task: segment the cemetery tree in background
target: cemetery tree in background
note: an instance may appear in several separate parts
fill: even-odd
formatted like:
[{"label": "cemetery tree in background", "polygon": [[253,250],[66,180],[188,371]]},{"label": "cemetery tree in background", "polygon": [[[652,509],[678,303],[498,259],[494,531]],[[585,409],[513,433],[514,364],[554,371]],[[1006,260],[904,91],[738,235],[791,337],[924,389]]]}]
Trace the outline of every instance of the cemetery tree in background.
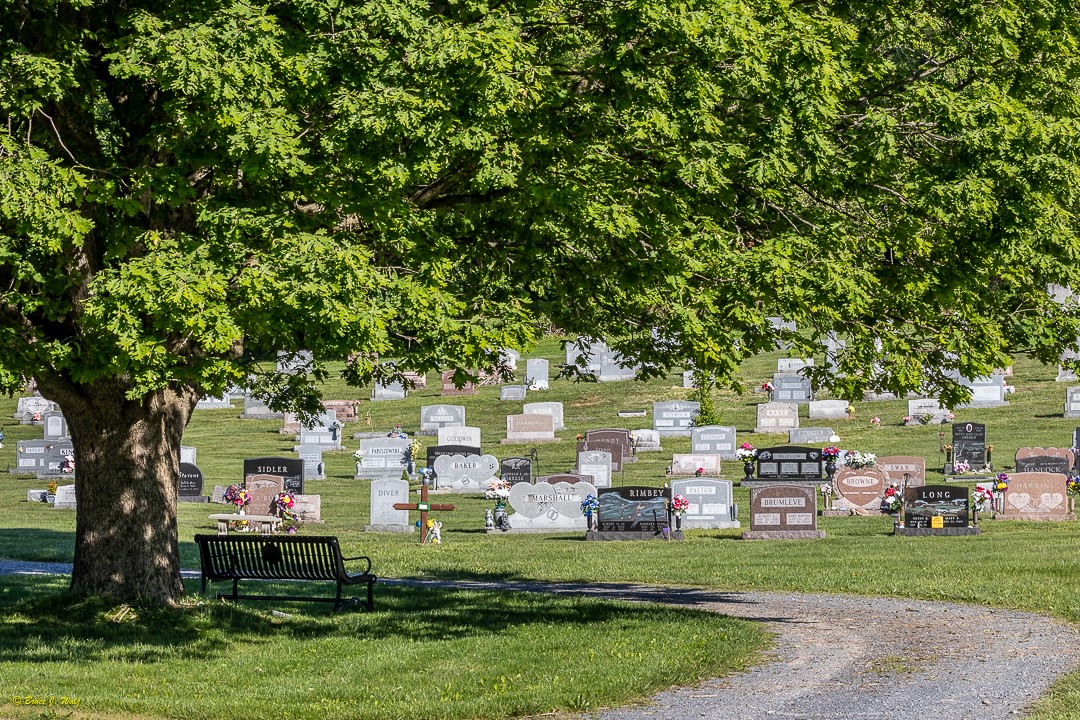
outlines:
[{"label": "cemetery tree in background", "polygon": [[[546,326],[607,340],[655,374],[687,361],[720,383],[737,385],[740,360],[775,345],[770,314],[798,321],[797,352],[834,329],[848,340],[836,389],[852,398],[871,386],[950,388],[949,373],[982,374],[1019,348],[1051,361],[1080,334],[1080,312],[1047,299],[1046,282],[1070,283],[1077,261],[1078,17],[1073,7],[1036,0],[856,3],[723,0],[592,2],[414,2],[306,0],[257,6],[221,0],[194,3],[94,0],[13,0],[0,7],[0,382],[10,392],[32,377],[68,418],[78,463],[75,591],[173,601],[180,593],[176,515],[178,445],[197,398],[248,379],[277,405],[313,410],[324,361],[354,356],[345,375],[359,385],[387,372],[376,357],[399,356],[413,368],[490,366],[498,347],[527,345]],[[302,349],[316,354],[312,371],[288,377],[273,372],[273,351]]]}]

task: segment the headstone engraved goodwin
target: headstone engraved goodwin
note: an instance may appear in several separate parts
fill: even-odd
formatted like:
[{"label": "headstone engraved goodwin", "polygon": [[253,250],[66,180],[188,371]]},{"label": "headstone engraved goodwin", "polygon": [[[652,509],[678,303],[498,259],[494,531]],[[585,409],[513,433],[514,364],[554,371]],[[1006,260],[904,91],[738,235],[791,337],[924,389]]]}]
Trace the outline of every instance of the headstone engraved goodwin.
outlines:
[{"label": "headstone engraved goodwin", "polygon": [[449,445],[466,446],[476,448],[481,448],[481,431],[479,427],[469,426],[462,426],[458,427],[447,427],[439,428],[437,432],[438,445]]},{"label": "headstone engraved goodwin", "polygon": [[719,529],[740,527],[737,505],[734,504],[732,482],[708,477],[698,477],[693,479],[677,480],[672,481],[672,495],[682,495],[688,500],[688,507],[682,519],[682,529]]},{"label": "headstone engraved goodwin", "polygon": [[980,469],[986,465],[986,438],[985,425],[981,423],[955,422],[952,428],[952,439],[954,463],[960,461],[968,463],[974,469]]},{"label": "headstone engraved goodwin", "polygon": [[822,458],[820,449],[815,448],[788,446],[762,449],[758,452],[756,480],[771,481],[819,481],[822,476]]},{"label": "headstone engraved goodwin", "polygon": [[635,486],[599,489],[598,531],[602,533],[609,532],[625,533],[630,532],[652,535],[661,533],[662,529],[668,527],[668,505],[671,495],[670,489],[666,488]]},{"label": "headstone engraved goodwin", "polygon": [[777,484],[762,487],[756,486],[751,488],[750,530],[743,533],[743,538],[749,540],[776,539],[811,539],[824,537],[824,532],[817,530],[816,486]]},{"label": "headstone engraved goodwin", "polygon": [[293,493],[304,494],[304,482],[303,461],[297,458],[265,457],[264,458],[244,459],[243,469],[245,480],[250,476],[259,475],[271,475],[281,478],[284,490]]}]

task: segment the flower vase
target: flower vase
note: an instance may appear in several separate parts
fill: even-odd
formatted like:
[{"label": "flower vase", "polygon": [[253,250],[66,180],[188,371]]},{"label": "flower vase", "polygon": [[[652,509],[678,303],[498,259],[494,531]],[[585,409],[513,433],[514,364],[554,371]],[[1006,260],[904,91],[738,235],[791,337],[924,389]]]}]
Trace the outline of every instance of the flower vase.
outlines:
[{"label": "flower vase", "polygon": [[675,531],[681,531],[682,527],[682,513],[675,513],[674,518]]},{"label": "flower vase", "polygon": [[246,515],[246,510],[242,507],[238,509],[237,514],[240,515]]},{"label": "flower vase", "polygon": [[494,526],[499,529],[506,529],[507,515],[505,508],[500,507],[496,507],[493,512]]},{"label": "flower vase", "polygon": [[744,475],[743,482],[752,481],[753,479],[754,467],[754,463],[751,461],[746,461],[744,464]]},{"label": "flower vase", "polygon": [[833,481],[837,469],[835,458],[831,457],[825,461],[826,480],[831,484]]}]

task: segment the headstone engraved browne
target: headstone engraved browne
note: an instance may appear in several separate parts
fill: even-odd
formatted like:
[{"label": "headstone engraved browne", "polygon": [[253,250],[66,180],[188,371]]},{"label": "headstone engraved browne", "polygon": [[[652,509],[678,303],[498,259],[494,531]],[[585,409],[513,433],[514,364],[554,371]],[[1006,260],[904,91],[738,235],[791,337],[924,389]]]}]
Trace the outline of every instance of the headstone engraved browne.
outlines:
[{"label": "headstone engraved browne", "polygon": [[1069,418],[1075,418],[1080,417],[1080,386],[1066,388],[1066,398],[1064,408],[1064,417]]},{"label": "headstone engraved browne", "polygon": [[55,493],[53,509],[66,509],[77,510],[77,501],[74,484],[58,486]]},{"label": "headstone engraved browne", "polygon": [[466,446],[479,449],[481,446],[481,431],[479,427],[469,426],[459,426],[457,427],[447,427],[439,428],[437,432],[437,437],[438,445],[447,445]]},{"label": "headstone engraved browne", "polygon": [[426,405],[421,407],[420,414],[420,432],[434,435],[440,428],[451,427],[460,427],[465,425],[465,407],[458,405]]},{"label": "headstone engraved browne", "polygon": [[438,480],[437,489],[441,491],[464,492],[485,492],[500,466],[495,456],[486,455],[467,455],[441,456],[435,460],[434,469]]},{"label": "headstone engraved browne", "polygon": [[611,486],[611,453],[606,451],[591,450],[578,453],[577,460],[577,474],[593,477],[591,484],[598,488]]},{"label": "headstone engraved browne", "polygon": [[303,463],[304,478],[319,480],[325,479],[325,466],[322,459],[323,447],[316,445],[301,445],[296,448],[297,455]]},{"label": "headstone engraved browne", "polygon": [[526,377],[524,383],[529,390],[547,390],[549,387],[549,361],[545,359],[534,358],[527,360],[526,367]]},{"label": "headstone engraved browne", "polygon": [[562,402],[540,402],[536,403],[527,403],[523,405],[523,414],[538,414],[551,415],[553,419],[553,427],[555,431],[560,431],[565,429],[564,422],[564,410]]},{"label": "headstone engraved browne", "polygon": [[587,430],[584,436],[584,448],[579,447],[579,453],[583,450],[606,450],[611,453],[612,472],[622,472],[624,463],[637,461],[632,454],[632,447],[630,439],[630,430],[617,428]]},{"label": "headstone engraved browne", "polygon": [[511,483],[511,485],[522,483],[532,483],[532,462],[529,458],[515,457],[503,459],[500,465],[500,476],[502,480]]},{"label": "headstone engraved browne", "polygon": [[377,382],[371,391],[371,401],[379,401],[402,400],[407,397],[408,392],[404,384],[400,379],[395,381],[381,381]]},{"label": "headstone engraved browne", "polygon": [[814,399],[810,380],[802,375],[778,374],[773,375],[774,395],[775,400],[779,402],[807,403]]},{"label": "headstone engraved browne", "polygon": [[403,471],[407,469],[408,456],[411,444],[411,440],[407,438],[385,438],[361,439],[359,448],[360,458],[356,468],[356,478],[379,479],[400,479]]},{"label": "headstone engraved browne", "polygon": [[299,438],[299,445],[318,445],[325,448],[334,449],[341,449],[341,430],[343,426],[337,419],[336,411],[325,411],[317,416],[310,427],[301,424]]},{"label": "headstone engraved browne", "polygon": [[180,463],[188,463],[194,465],[196,464],[197,448],[193,446],[180,446]]},{"label": "headstone engraved browne", "polygon": [[465,382],[461,388],[457,387],[454,382],[454,371],[446,371],[441,373],[441,396],[460,396],[473,395],[477,392],[474,382]]},{"label": "headstone engraved browne", "polygon": [[950,485],[928,485],[920,487],[907,488],[905,492],[904,509],[905,525],[907,529],[927,529],[966,528],[968,524],[968,488],[964,486]]},{"label": "headstone engraved browne", "polygon": [[1075,515],[1068,511],[1066,491],[1066,478],[1061,474],[1053,472],[1029,472],[1019,471],[1010,474],[1009,487],[1005,493],[1002,511],[995,516],[999,519],[1040,520],[1053,521],[1075,520]]},{"label": "headstone engraved browne", "polygon": [[272,505],[278,494],[284,491],[284,481],[282,476],[267,474],[246,475],[244,485],[251,497],[251,501],[246,508],[246,513],[250,515],[271,515]]},{"label": "headstone engraved browne", "polygon": [[789,430],[789,443],[793,445],[818,444],[828,444],[831,438],[834,434],[832,428],[824,427],[810,427],[808,428],[796,428]]},{"label": "headstone engraved browne", "polygon": [[1005,378],[1000,375],[992,375],[973,379],[960,378],[960,384],[971,389],[971,401],[960,407],[986,408],[1003,406],[1009,404],[1005,399]]},{"label": "headstone engraved browne", "polygon": [[54,441],[68,437],[68,430],[66,421],[62,413],[58,411],[50,411],[42,414],[42,421],[44,429],[44,439]]},{"label": "headstone engraved browne", "polygon": [[507,385],[500,388],[500,401],[525,401],[527,393],[524,385]]},{"label": "headstone engraved browne", "polygon": [[1069,474],[1075,463],[1075,457],[1072,451],[1067,449],[1047,448],[1024,448],[1017,449],[1014,461],[1016,473],[1050,473]]},{"label": "headstone engraved browne", "polygon": [[700,410],[700,404],[696,402],[678,401],[653,402],[653,429],[662,435],[690,435],[692,426]]},{"label": "headstone engraved browne", "polygon": [[245,478],[251,475],[272,475],[282,478],[284,490],[293,493],[304,494],[303,471],[303,461],[297,458],[266,457],[266,458],[245,459],[243,469]]},{"label": "headstone engraved browne", "polygon": [[834,479],[834,484],[837,497],[833,502],[835,507],[850,509],[858,508],[876,513],[880,511],[881,498],[888,483],[888,479],[882,470],[875,466],[860,468],[853,468],[844,466],[838,471]]},{"label": "headstone engraved browne", "polygon": [[686,480],[676,480],[672,482],[672,495],[682,495],[688,500],[688,506],[682,520],[682,529],[719,529],[739,527],[737,507],[733,502],[732,482],[713,478],[702,477]]},{"label": "headstone engraved browne", "polygon": [[816,498],[817,488],[810,486],[786,485],[771,486],[751,488],[750,531],[755,532],[796,533],[813,532],[817,530],[816,521],[817,513]]},{"label": "headstone engraved browne", "polygon": [[511,486],[508,502],[514,512],[507,518],[513,532],[547,532],[565,530],[586,530],[586,524],[581,508],[581,502],[589,495],[597,496],[598,489],[587,481],[546,483],[539,481],[535,484],[521,482]]},{"label": "headstone engraved browne", "polygon": [[527,443],[549,443],[558,441],[554,434],[553,423],[553,417],[549,415],[522,414],[518,415],[507,415],[506,420],[506,429],[507,437],[502,440],[502,444]]},{"label": "headstone engraved browne", "polygon": [[671,491],[667,488],[632,486],[598,489],[598,532],[634,532],[651,535],[660,533],[664,527],[668,527],[668,503],[671,497]]},{"label": "headstone engraved browne", "polygon": [[231,398],[227,392],[220,397],[204,396],[196,404],[195,409],[231,409]]},{"label": "headstone engraved browne", "polygon": [[630,432],[633,437],[633,442],[636,452],[657,452],[662,451],[660,435],[657,431],[650,429],[637,429]]},{"label": "headstone engraved browne", "polygon": [[819,481],[822,475],[822,458],[820,449],[803,447],[777,447],[759,450],[757,461],[757,480],[780,481]]},{"label": "headstone engraved browne", "polygon": [[410,533],[415,530],[415,526],[409,522],[408,511],[393,508],[395,503],[407,504],[409,499],[409,483],[405,480],[384,478],[371,481],[370,487],[370,524],[365,526],[365,530],[371,532],[399,532]]},{"label": "headstone engraved browne", "polygon": [[981,423],[969,423],[955,422],[952,428],[953,462],[966,462],[974,469],[982,469],[986,464],[986,440],[985,425]]},{"label": "headstone engraved browne", "polygon": [[705,454],[718,456],[724,460],[734,460],[736,456],[736,428],[732,426],[711,426],[694,427],[691,431],[691,452],[695,454]]},{"label": "headstone engraved browne", "polygon": [[187,463],[180,463],[178,481],[178,500],[187,501],[207,502],[209,498],[203,495],[204,479],[202,472],[197,466]]},{"label": "headstone engraved browne", "polygon": [[799,427],[798,405],[793,403],[767,402],[757,405],[757,424],[754,432],[761,434],[788,434],[790,429]]},{"label": "headstone engraved browne", "polygon": [[844,400],[821,400],[817,401],[809,401],[809,419],[846,419],[848,416],[847,410],[849,406],[848,402]]},{"label": "headstone engraved browne", "polygon": [[878,458],[877,465],[885,474],[888,482],[897,484],[906,483],[906,487],[916,487],[925,485],[926,479],[926,463],[925,458],[916,456],[889,456]]}]

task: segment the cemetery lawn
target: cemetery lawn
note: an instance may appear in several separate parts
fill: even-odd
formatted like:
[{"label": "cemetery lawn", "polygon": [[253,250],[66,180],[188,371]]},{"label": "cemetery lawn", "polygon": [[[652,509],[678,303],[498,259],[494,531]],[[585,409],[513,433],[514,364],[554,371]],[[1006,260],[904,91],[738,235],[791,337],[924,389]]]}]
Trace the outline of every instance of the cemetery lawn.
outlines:
[{"label": "cemetery lawn", "polygon": [[[197,583],[187,581],[192,605],[175,615],[142,615],[116,623],[103,619],[109,610],[55,598],[65,585],[60,578],[0,576],[1,687],[7,692],[80,693],[86,709],[108,715],[209,718],[238,716],[249,698],[277,697],[282,717],[501,717],[615,704],[751,663],[768,642],[761,633],[738,623],[681,610],[514,593],[410,589],[376,584],[376,614],[331,614],[321,605],[246,602],[235,608],[197,598]],[[739,530],[691,531],[684,542],[589,543],[578,534],[488,535],[481,528],[490,502],[477,496],[433,496],[457,509],[435,514],[444,524],[444,545],[419,547],[416,535],[368,533],[368,482],[353,479],[355,440],[347,439],[348,452],[324,453],[328,479],[308,482],[307,492],[321,494],[324,525],[302,527],[302,534],[339,536],[346,555],[370,555],[378,576],[455,580],[627,582],[708,587],[722,590],[763,589],[945,600],[1035,611],[1080,623],[1080,523],[983,522],[980,536],[947,538],[892,537],[889,517],[820,518],[825,540],[796,542],[742,542]],[[555,380],[547,392],[530,393],[527,401],[563,401],[566,426],[559,443],[536,446],[541,474],[566,471],[574,465],[575,436],[591,428],[650,428],[652,401],[690,398],[675,375],[646,383],[586,384]],[[1017,356],[1009,407],[957,411],[957,420],[985,423],[996,469],[1010,470],[1017,447],[1069,447],[1078,421],[1061,417],[1066,383],[1055,383],[1056,370]],[[292,456],[293,438],[278,434],[279,421],[238,421],[236,410],[198,410],[183,443],[196,446],[208,489],[240,480],[243,457]],[[927,459],[927,483],[939,483],[948,426],[902,427],[907,401],[857,402],[852,420],[810,421],[801,407],[801,426],[829,425],[842,437],[841,447],[889,455],[921,455]],[[346,433],[418,428],[420,405],[465,404],[467,424],[482,427],[484,451],[502,457],[527,454],[532,446],[500,446],[508,413],[521,413],[521,402],[499,402],[497,387],[482,388],[472,397],[440,398],[438,374],[430,373],[429,387],[400,402],[361,403],[362,423],[348,425]],[[43,487],[43,481],[12,475],[0,496],[0,558],[71,562],[75,514],[25,502],[27,489]],[[720,424],[737,426],[738,439],[762,447],[786,444],[786,437],[754,435],[755,409],[762,396],[717,393]],[[662,485],[672,452],[689,452],[689,438],[664,437],[662,453],[644,453],[613,480],[618,485]],[[183,567],[199,567],[192,535],[215,531],[207,516],[221,507],[184,503],[178,512]],[[1072,673],[1035,708],[1036,719],[1080,717],[1080,673]],[[41,429],[14,424],[14,399],[0,400],[5,441],[0,466],[15,466],[15,440],[41,437]],[[770,377],[779,354],[757,357],[743,368],[749,388]],[[367,393],[330,382],[328,399],[365,398]],[[556,367],[562,353],[552,340],[525,357],[548,357]],[[744,530],[748,524],[749,491],[735,488]],[[649,408],[648,418],[617,418],[617,409]],[[741,478],[741,463],[724,462],[723,476]],[[289,681],[271,694],[266,674]],[[284,610],[292,617],[275,619],[270,610]]]}]

